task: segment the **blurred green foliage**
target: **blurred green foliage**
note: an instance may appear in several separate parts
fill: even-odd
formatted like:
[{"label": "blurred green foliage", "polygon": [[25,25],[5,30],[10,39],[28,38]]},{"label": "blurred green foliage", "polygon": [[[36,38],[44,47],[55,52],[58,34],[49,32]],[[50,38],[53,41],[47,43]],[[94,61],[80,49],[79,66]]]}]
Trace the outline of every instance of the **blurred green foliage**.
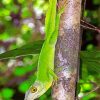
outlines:
[{"label": "blurred green foliage", "polygon": [[[19,48],[23,45],[27,44],[29,45],[22,47],[25,49],[20,49],[17,53],[13,52],[13,56],[13,57],[21,53],[27,54],[31,51],[24,51],[33,46],[29,43],[38,40],[43,40],[44,36],[44,24],[45,14],[48,7],[48,0],[0,0],[0,53],[13,49]],[[38,59],[38,55],[27,55],[29,56],[22,57],[18,57],[14,60],[10,59],[6,60],[1,60],[0,63],[0,100],[23,100],[24,98],[24,94],[31,84],[35,81],[36,75],[36,68]],[[81,66],[80,70],[81,70],[80,76],[81,76],[78,86],[78,95],[82,97],[82,100],[100,100],[100,96],[97,95],[100,94],[100,89],[98,89],[98,91],[91,92],[90,94],[86,95],[85,94],[91,91],[96,87],[94,86],[99,86],[100,82],[100,73],[99,75],[100,69],[100,56],[99,58],[100,53],[99,52],[95,52],[91,53],[92,52],[86,52],[85,54],[84,52],[85,59],[82,55],[83,62],[81,62]],[[92,23],[93,24],[100,27],[100,0],[87,0],[86,5],[86,9],[84,13],[85,20]],[[83,33],[82,50],[84,50],[91,51],[91,50],[95,51],[100,48],[100,43],[98,34],[96,32],[89,30],[84,30]],[[51,100],[51,89],[49,89],[46,94],[45,94],[38,99],[40,100]],[[36,50],[31,53],[35,54]],[[11,56],[12,55],[10,52],[9,56]],[[97,56],[95,58],[95,55],[99,55]],[[36,48],[40,48],[40,46]]]},{"label": "blurred green foliage", "polygon": [[1,95],[2,95],[4,99],[8,100],[13,97],[14,93],[14,90],[10,88],[3,88],[1,91]]}]

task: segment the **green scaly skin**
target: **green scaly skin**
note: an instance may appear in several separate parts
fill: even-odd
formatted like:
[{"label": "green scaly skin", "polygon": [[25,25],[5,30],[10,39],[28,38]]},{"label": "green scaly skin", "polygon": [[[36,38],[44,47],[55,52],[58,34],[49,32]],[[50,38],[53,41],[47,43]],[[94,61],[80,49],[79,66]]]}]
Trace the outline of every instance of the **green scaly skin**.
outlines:
[{"label": "green scaly skin", "polygon": [[56,14],[56,8],[57,0],[49,0],[50,5],[49,8],[49,9],[46,15],[45,28],[46,26],[46,38],[42,48],[41,51],[39,58],[38,64],[37,75],[36,81],[34,83],[29,89],[26,93],[25,95],[25,99],[23,100],[33,100],[40,97],[42,95],[51,87],[52,83],[54,78],[56,78],[56,76],[54,72],[54,59],[55,49],[55,45],[57,40],[58,32],[59,27],[60,17],[63,12],[63,9],[59,10]]}]

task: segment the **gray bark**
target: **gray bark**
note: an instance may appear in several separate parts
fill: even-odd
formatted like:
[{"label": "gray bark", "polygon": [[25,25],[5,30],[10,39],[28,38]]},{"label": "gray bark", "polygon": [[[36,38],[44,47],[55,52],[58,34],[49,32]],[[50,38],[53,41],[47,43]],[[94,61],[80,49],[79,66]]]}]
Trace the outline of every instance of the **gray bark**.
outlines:
[{"label": "gray bark", "polygon": [[55,73],[57,74],[58,78],[57,84],[54,85],[52,89],[52,96],[53,100],[75,100],[76,80],[77,81],[78,76],[79,54],[80,36],[80,26],[81,8],[81,0],[59,0],[59,5],[62,6],[66,4],[64,13],[62,14],[61,19],[60,26],[59,35],[56,47],[55,64]]}]

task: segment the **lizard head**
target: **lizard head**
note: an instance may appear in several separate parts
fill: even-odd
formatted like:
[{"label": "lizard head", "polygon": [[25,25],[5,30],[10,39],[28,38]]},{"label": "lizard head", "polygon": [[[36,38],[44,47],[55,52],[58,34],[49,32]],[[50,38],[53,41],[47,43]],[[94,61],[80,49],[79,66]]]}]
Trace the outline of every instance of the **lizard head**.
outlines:
[{"label": "lizard head", "polygon": [[29,89],[26,93],[25,95],[25,99],[23,100],[33,100],[40,97],[42,95],[47,91],[46,85],[41,82],[37,81],[35,81],[35,82]]}]

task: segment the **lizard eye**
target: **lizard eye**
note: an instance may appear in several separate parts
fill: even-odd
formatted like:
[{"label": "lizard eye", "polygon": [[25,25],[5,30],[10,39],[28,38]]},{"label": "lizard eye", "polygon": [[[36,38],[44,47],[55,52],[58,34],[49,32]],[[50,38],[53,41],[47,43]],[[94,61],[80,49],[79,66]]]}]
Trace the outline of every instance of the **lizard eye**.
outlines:
[{"label": "lizard eye", "polygon": [[34,93],[37,91],[37,88],[33,86],[32,86],[30,90],[33,94]]}]

